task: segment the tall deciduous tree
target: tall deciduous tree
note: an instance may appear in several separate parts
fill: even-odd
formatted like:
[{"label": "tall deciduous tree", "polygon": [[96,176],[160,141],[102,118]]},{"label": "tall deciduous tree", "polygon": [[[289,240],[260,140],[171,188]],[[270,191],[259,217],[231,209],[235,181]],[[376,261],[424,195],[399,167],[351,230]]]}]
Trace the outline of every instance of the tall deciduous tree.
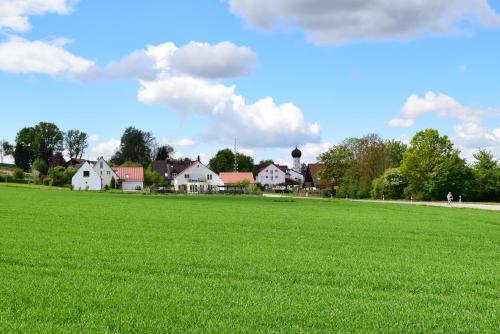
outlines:
[{"label": "tall deciduous tree", "polygon": [[14,148],[14,156],[15,164],[24,171],[28,171],[31,167],[31,165],[37,156],[37,152],[35,140],[36,134],[34,127],[25,127],[18,132],[16,136],[16,144]]},{"label": "tall deciduous tree", "polygon": [[[437,189],[436,184],[442,182],[435,179],[438,178],[439,166],[444,167],[450,167],[442,164],[451,157],[454,152],[453,145],[447,136],[440,136],[438,131],[434,129],[426,129],[415,134],[410,143],[409,147],[404,154],[403,160],[401,164],[401,172],[408,181],[409,185],[406,190],[407,194],[411,195],[418,199],[430,199],[433,197],[432,193]],[[434,184],[431,190],[430,182],[434,172]]]},{"label": "tall deciduous tree", "polygon": [[150,132],[146,132],[129,126],[124,132],[121,138],[120,150],[110,159],[115,163],[120,164],[129,161],[139,163],[145,166],[149,164],[155,143],[155,138]]},{"label": "tall deciduous tree", "polygon": [[485,150],[481,150],[475,154],[474,153],[475,162],[472,167],[474,176],[476,198],[479,200],[490,201],[500,201],[500,163],[494,159],[493,154]]},{"label": "tall deciduous tree", "polygon": [[174,152],[174,148],[172,146],[168,145],[162,145],[156,149],[154,160],[167,160],[172,156]]},{"label": "tall deciduous tree", "polygon": [[[218,151],[216,155],[209,161],[209,165],[210,169],[216,173],[225,172],[229,172],[234,171],[234,167],[235,157],[233,151],[229,149],[224,149]],[[236,158],[239,172],[253,172],[254,166],[254,162],[252,157],[247,156],[243,154],[237,153]]]},{"label": "tall deciduous tree", "polygon": [[7,141],[3,141],[2,144],[1,151],[2,149],[2,154],[5,156],[13,155],[14,151],[14,146]]},{"label": "tall deciduous tree", "polygon": [[60,152],[55,152],[51,159],[50,158],[49,165],[50,167],[59,166],[65,166],[66,161],[65,160],[62,153]]},{"label": "tall deciduous tree", "polygon": [[54,123],[41,122],[35,126],[35,139],[36,153],[37,157],[42,159],[48,163],[51,158],[56,151],[61,151],[63,147],[63,133]]},{"label": "tall deciduous tree", "polygon": [[77,130],[68,130],[65,135],[64,140],[64,145],[68,153],[70,159],[75,158],[80,158],[84,155],[85,150],[88,146],[88,137],[87,133]]}]

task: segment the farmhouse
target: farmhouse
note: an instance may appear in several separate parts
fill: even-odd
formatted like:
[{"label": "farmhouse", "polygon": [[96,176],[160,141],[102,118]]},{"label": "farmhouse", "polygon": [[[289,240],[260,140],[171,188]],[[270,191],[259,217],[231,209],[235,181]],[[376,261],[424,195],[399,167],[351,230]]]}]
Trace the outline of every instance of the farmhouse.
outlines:
[{"label": "farmhouse", "polygon": [[90,163],[87,160],[78,170],[72,179],[72,186],[74,190],[102,190],[102,179]]},{"label": "farmhouse", "polygon": [[143,167],[112,167],[113,171],[116,173],[118,182],[121,184],[121,189],[127,191],[140,190],[144,188],[144,172]]},{"label": "farmhouse", "polygon": [[220,182],[219,186],[220,190],[241,190],[245,189],[247,185],[254,184],[255,182],[254,178],[253,173],[249,172],[221,172],[219,175]]},{"label": "farmhouse", "polygon": [[167,185],[172,185],[174,179],[178,174],[191,165],[192,161],[176,160],[157,160],[152,162],[152,169],[156,172],[165,180]]},{"label": "farmhouse", "polygon": [[198,159],[174,177],[174,187],[175,191],[181,191],[189,193],[200,193],[217,191],[220,183],[219,176],[215,172],[211,171],[208,167],[201,163],[199,156]]},{"label": "farmhouse", "polygon": [[278,185],[300,185],[304,182],[304,177],[301,173],[301,165],[300,160],[302,152],[296,147],[291,153],[293,160],[293,168],[289,169],[286,165],[273,164],[263,165],[256,165],[255,167],[257,174],[257,182],[266,188],[272,188]]},{"label": "farmhouse", "polygon": [[306,172],[304,184],[304,188],[313,189],[320,189],[324,188],[324,184],[322,183],[321,179],[318,174],[319,169],[322,167],[322,164],[316,163],[311,163],[313,164],[308,164]]},{"label": "farmhouse", "polygon": [[110,187],[112,178],[114,178],[116,182],[119,179],[117,175],[114,170],[110,167],[104,159],[103,157],[99,157],[97,161],[93,166],[94,170],[97,172],[101,179],[102,184],[101,189],[103,189],[107,186]]}]

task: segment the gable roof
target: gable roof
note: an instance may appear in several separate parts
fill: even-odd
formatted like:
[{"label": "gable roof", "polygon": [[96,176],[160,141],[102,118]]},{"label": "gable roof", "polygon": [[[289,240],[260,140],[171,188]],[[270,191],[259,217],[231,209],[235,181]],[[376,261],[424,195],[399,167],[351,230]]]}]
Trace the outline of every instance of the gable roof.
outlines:
[{"label": "gable roof", "polygon": [[258,174],[263,170],[267,168],[267,167],[271,165],[276,167],[285,173],[287,172],[288,168],[289,167],[285,165],[281,165],[274,163],[272,164],[260,164],[254,165],[257,175]]},{"label": "gable roof", "polygon": [[219,178],[223,181],[224,184],[232,184],[241,183],[245,181],[249,181],[252,185],[255,181],[252,173],[250,172],[222,172],[219,174]]},{"label": "gable roof", "polygon": [[144,180],[144,172],[143,167],[113,167],[112,169],[117,175],[120,181],[131,182],[143,182]]},{"label": "gable roof", "polygon": [[309,186],[317,187],[319,188],[323,187],[323,185],[319,177],[318,176],[319,169],[324,165],[320,163],[312,163],[307,165],[307,169],[305,177],[305,183]]}]

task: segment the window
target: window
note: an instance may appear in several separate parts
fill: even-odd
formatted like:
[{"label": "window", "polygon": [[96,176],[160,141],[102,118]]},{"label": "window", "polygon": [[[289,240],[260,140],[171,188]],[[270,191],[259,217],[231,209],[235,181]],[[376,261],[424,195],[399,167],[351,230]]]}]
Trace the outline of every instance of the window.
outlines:
[{"label": "window", "polygon": [[89,177],[90,176],[90,172],[88,171],[83,171],[83,177]]},{"label": "window", "polygon": [[107,175],[110,175],[110,171],[107,171]]},{"label": "window", "polygon": [[[176,177],[177,175],[178,174],[174,172],[173,174],[172,172],[172,177]],[[169,176],[167,174],[166,172],[166,176]]]},{"label": "window", "polygon": [[103,166],[103,161],[100,161],[100,167],[102,170]]},{"label": "window", "polygon": [[185,179],[189,179],[190,178],[189,174],[186,174],[184,175]]},{"label": "window", "polygon": [[212,180],[212,174],[208,174],[207,176],[207,180]]}]

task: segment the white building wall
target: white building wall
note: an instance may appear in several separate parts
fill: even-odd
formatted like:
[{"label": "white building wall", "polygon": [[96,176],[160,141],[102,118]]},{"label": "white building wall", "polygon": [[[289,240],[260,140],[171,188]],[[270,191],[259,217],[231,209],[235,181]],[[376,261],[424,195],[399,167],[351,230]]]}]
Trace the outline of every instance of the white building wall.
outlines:
[{"label": "white building wall", "polygon": [[187,192],[201,192],[208,191],[210,187],[213,191],[217,191],[220,180],[217,174],[201,163],[201,162],[197,161],[187,168],[179,174],[174,178],[174,188],[177,192],[184,187],[186,188]]},{"label": "white building wall", "polygon": [[296,182],[304,183],[304,176],[302,174],[298,173],[297,172],[293,170],[289,170],[288,173],[290,177],[290,179]]},{"label": "white building wall", "polygon": [[279,184],[284,184],[286,177],[286,173],[273,164],[270,164],[265,168],[258,173],[256,182],[259,183],[263,186],[267,186],[272,187]]},{"label": "white building wall", "polygon": [[110,186],[112,177],[114,177],[116,182],[118,180],[118,176],[116,174],[101,156],[94,165],[93,167],[102,180],[102,187],[103,189],[106,185]]},{"label": "white building wall", "polygon": [[123,182],[122,183],[122,190],[127,191],[136,191],[136,187],[139,186],[141,190],[144,189],[144,185],[143,182],[136,181],[138,182],[130,181],[125,181]]},{"label": "white building wall", "polygon": [[[73,190],[101,190],[101,179],[97,173],[89,163],[85,162],[79,169],[73,177],[72,180],[72,184]],[[87,174],[89,176],[83,176]]]}]

